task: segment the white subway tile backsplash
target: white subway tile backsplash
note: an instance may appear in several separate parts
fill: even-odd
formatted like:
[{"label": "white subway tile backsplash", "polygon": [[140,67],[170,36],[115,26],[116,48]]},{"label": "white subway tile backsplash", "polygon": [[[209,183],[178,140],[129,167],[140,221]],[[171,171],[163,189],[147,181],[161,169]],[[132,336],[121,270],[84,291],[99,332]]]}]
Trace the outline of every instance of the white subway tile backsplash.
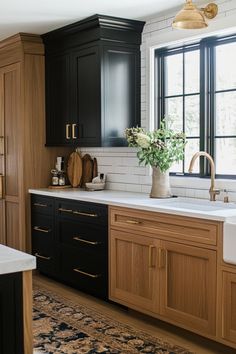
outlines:
[{"label": "white subway tile backsplash", "polygon": [[131,192],[136,192],[141,193],[142,191],[142,186],[139,184],[126,184],[126,191]]}]

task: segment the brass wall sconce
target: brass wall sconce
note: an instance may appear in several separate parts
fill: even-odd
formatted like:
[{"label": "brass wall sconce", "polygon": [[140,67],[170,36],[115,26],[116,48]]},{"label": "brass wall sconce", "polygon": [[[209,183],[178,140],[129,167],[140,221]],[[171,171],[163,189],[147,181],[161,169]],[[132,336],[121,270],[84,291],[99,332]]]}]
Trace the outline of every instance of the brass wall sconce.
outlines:
[{"label": "brass wall sconce", "polygon": [[197,8],[197,6],[192,3],[192,0],[186,0],[186,3],[182,9],[176,15],[172,24],[172,27],[178,29],[197,29],[206,28],[208,25],[206,21],[206,17],[208,19],[212,19],[217,15],[218,11],[218,7],[216,4],[212,3],[208,4],[205,8]]}]

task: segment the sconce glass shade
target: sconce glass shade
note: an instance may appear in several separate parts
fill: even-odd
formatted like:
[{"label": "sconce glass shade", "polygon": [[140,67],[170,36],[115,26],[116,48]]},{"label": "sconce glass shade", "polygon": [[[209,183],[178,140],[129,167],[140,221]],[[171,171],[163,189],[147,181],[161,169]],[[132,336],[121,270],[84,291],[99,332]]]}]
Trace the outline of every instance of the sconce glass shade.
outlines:
[{"label": "sconce glass shade", "polygon": [[192,2],[192,0],[187,0],[186,4],[185,4],[183,9],[178,12],[174,19],[173,24],[172,22],[172,27],[178,29],[199,29],[207,27],[208,25],[205,20],[204,13],[204,12],[197,8]]}]

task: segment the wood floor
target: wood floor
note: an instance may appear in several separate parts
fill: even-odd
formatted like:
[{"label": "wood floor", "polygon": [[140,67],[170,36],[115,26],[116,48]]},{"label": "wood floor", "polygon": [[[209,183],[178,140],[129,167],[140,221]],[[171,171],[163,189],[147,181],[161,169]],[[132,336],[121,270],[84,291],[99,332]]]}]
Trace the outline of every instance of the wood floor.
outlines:
[{"label": "wood floor", "polygon": [[101,312],[106,315],[126,324],[144,331],[152,335],[166,340],[184,347],[198,354],[236,354],[235,350],[206,339],[158,320],[140,314],[131,310],[124,309],[119,306],[107,303],[54,281],[46,277],[39,275],[34,275],[34,283],[39,286],[42,286],[76,303],[81,304]]}]

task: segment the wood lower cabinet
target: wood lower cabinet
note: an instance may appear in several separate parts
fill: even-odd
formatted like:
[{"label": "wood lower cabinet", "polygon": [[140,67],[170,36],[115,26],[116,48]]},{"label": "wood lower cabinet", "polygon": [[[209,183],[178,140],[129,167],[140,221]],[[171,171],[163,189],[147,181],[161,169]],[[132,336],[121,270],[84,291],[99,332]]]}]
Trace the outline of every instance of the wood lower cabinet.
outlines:
[{"label": "wood lower cabinet", "polygon": [[222,274],[223,278],[223,293],[222,306],[223,304],[222,311],[223,315],[222,328],[222,334],[223,338],[232,342],[236,344],[236,273],[229,272],[224,270]]},{"label": "wood lower cabinet", "polygon": [[160,295],[160,314],[178,323],[183,324],[190,329],[194,329],[206,333],[214,335],[216,330],[216,252],[212,250],[191,246],[187,246],[173,242],[161,241],[160,264],[160,282],[161,286]]},{"label": "wood lower cabinet", "polygon": [[128,232],[124,232],[115,230],[111,230],[110,235],[110,295],[112,299],[118,300],[125,304],[154,312],[158,311],[158,280],[156,256],[159,241],[149,237],[139,236]]},{"label": "wood lower cabinet", "polygon": [[[171,215],[149,212],[145,212],[129,209],[114,207],[110,207],[110,260],[109,264],[110,294],[110,299],[139,311],[183,327],[187,329],[212,338],[216,338],[216,317],[217,305],[216,301],[217,281],[217,249],[215,245],[220,234],[220,223]],[[181,228],[183,232],[183,238],[181,238]]]}]

